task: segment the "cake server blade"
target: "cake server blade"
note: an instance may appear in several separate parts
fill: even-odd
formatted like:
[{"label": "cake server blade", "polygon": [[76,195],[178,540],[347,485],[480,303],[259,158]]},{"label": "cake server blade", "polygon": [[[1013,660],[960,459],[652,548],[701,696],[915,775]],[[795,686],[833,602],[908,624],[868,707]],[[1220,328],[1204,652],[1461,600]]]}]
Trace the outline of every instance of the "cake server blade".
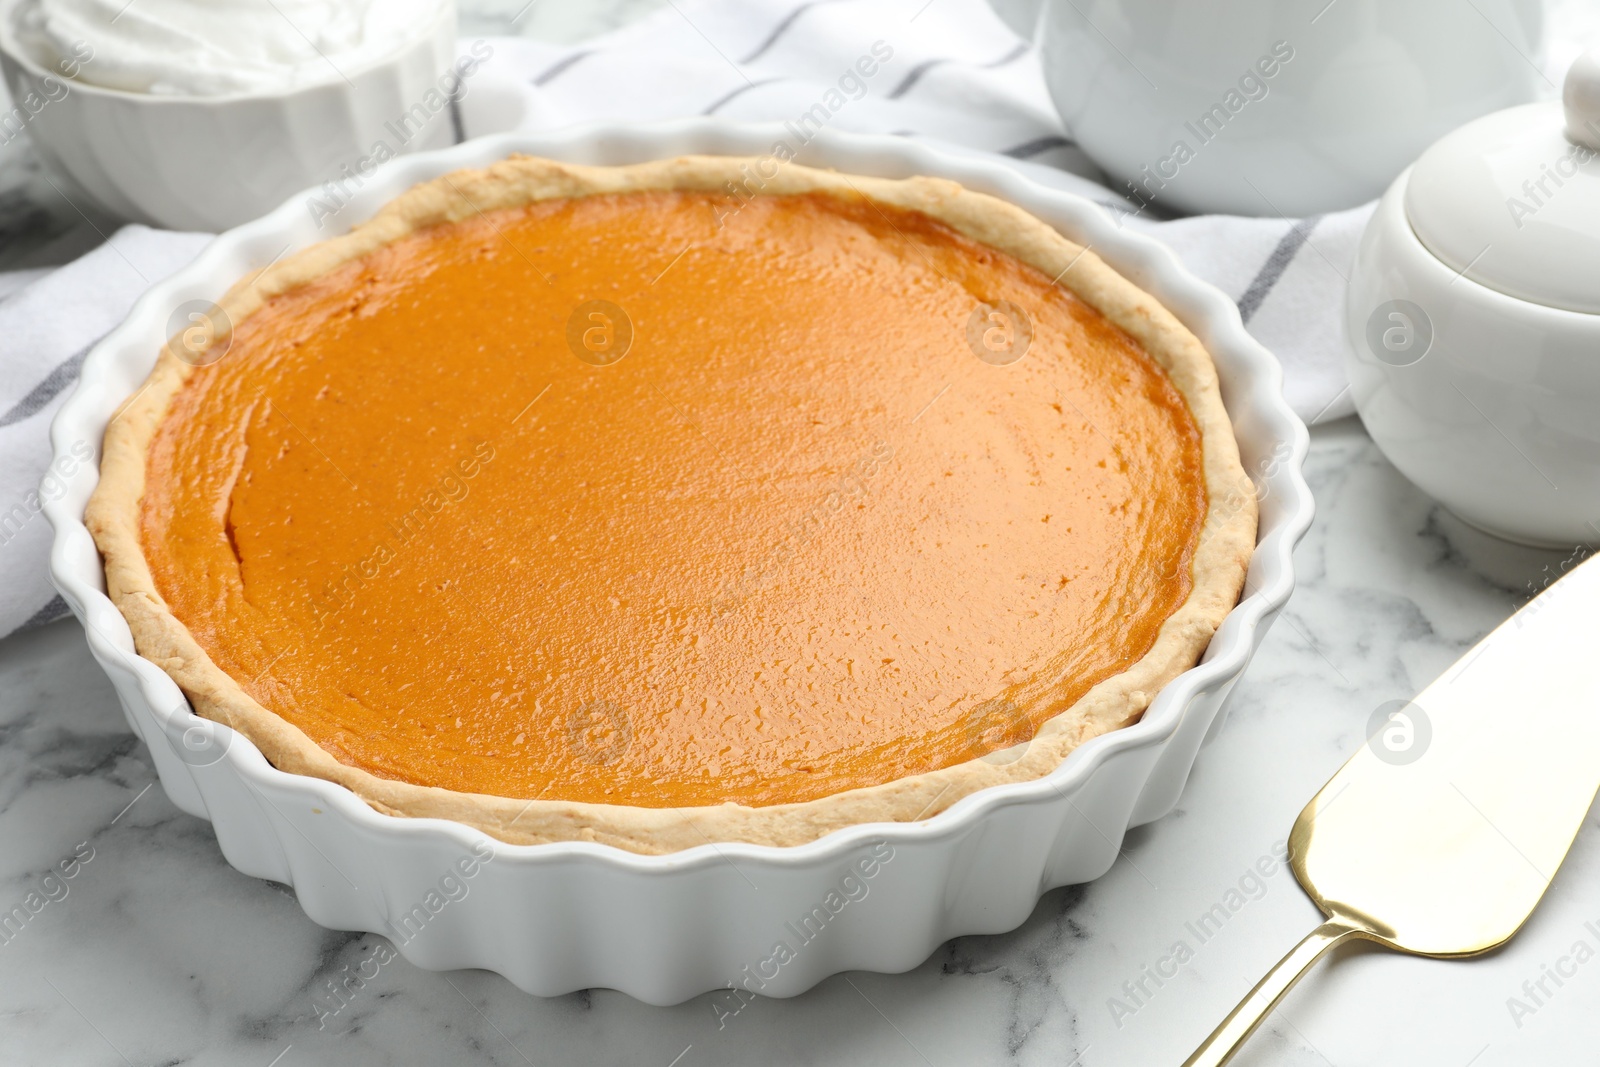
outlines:
[{"label": "cake server blade", "polygon": [[1185,1067],[1214,1067],[1226,1063],[1283,996],[1325,951],[1347,940],[1365,939],[1402,952],[1441,958],[1473,956],[1501,945],[1516,933],[1542,898],[1584,822],[1600,783],[1600,568],[1600,557],[1579,565],[1496,629],[1413,700],[1375,713],[1367,741],[1301,811],[1288,842],[1292,870],[1328,919],[1283,958],[1186,1062]]}]

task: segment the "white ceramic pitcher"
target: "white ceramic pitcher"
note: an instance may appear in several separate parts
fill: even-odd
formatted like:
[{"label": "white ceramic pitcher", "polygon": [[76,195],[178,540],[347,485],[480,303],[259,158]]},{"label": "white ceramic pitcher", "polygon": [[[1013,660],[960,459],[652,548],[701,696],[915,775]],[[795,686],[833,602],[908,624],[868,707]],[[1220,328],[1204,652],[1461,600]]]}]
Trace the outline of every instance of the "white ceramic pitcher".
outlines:
[{"label": "white ceramic pitcher", "polygon": [[1125,194],[1175,211],[1294,217],[1348,207],[1374,198],[1435,139],[1474,117],[1533,100],[1543,82],[1537,65],[1543,17],[1539,0],[1113,0],[990,0],[998,14],[1020,33],[1039,41],[1046,82],[1069,133]]}]

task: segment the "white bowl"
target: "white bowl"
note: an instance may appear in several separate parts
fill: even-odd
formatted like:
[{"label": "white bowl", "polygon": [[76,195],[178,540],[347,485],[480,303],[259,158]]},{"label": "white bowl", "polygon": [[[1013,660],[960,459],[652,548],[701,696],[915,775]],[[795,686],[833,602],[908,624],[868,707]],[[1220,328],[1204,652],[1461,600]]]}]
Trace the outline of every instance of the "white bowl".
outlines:
[{"label": "white bowl", "polygon": [[1541,547],[1560,548],[1600,542],[1600,417],[1594,408],[1600,395],[1600,315],[1561,309],[1510,296],[1452,270],[1422,244],[1405,213],[1409,168],[1388,188],[1363,236],[1347,289],[1345,316],[1348,340],[1346,360],[1356,404],[1370,435],[1402,473],[1465,521],[1499,537]]},{"label": "white bowl", "polygon": [[[1203,739],[1216,728],[1224,699],[1292,589],[1291,551],[1310,523],[1313,500],[1300,470],[1309,437],[1282,397],[1280,365],[1244,331],[1233,302],[1185,272],[1164,245],[1118,228],[1090,201],[1035,185],[1002,163],[940,152],[902,139],[824,132],[799,151],[802,163],[885,177],[940,175],[1014,202],[1086,245],[1163,302],[1197,334],[1214,356],[1245,463],[1262,485],[1260,537],[1243,599],[1216,633],[1203,662],[1164,688],[1139,723],[1086,742],[1046,779],[982,790],[925,822],[858,825],[794,849],[713,843],[665,856],[642,856],[587,842],[509,847],[455,822],[386,817],[337,784],[276,771],[247,739],[194,716],[176,685],[160,668],[136,654],[123,618],[105,595],[100,557],[81,517],[98,475],[91,464],[45,510],[55,528],[51,575],[87,632],[90,649],[112,679],[134,731],[148,743],[165,789],[179,808],[212,820],[223,854],[239,871],[293,885],[308,916],[327,927],[385,933],[420,967],[493,969],[527,992],[550,996],[588,987],[611,987],[658,1005],[737,984],[766,995],[791,996],[842,970],[909,970],[953,935],[1014,929],[1048,888],[1095,879],[1113,864],[1126,828],[1156,819],[1174,806]],[[145,380],[178,303],[217,298],[237,276],[323,236],[308,211],[308,193],[219,238],[193,263],[141,297],[126,321],[89,352],[80,381],[51,426],[54,450],[64,456],[77,441],[98,444],[112,412]],[[690,153],[764,155],[787,131],[698,119],[651,126],[593,126],[549,135],[509,134],[397,160],[374,175],[336,221],[353,224],[411,185],[460,167],[482,167],[515,151],[592,164],[623,164]]]},{"label": "white bowl", "polygon": [[[44,103],[26,124],[40,155],[57,170],[68,174],[95,203],[118,218],[181,230],[216,231],[257,218],[299,190],[344,178],[345,167],[357,172],[381,140],[395,154],[452,143],[450,109],[429,106],[456,54],[455,3],[451,0],[399,50],[379,62],[352,67],[328,81],[291,90],[207,97],[146,94],[105,88],[49,70],[16,38],[14,16],[21,0],[0,0],[0,66],[14,102],[32,97]],[[391,125],[409,113],[416,117],[397,132]]]}]

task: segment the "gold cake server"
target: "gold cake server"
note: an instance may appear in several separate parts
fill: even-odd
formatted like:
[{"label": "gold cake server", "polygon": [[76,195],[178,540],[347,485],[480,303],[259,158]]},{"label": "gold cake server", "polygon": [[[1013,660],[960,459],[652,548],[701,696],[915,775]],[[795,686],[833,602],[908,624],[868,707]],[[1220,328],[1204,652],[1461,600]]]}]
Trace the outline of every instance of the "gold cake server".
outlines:
[{"label": "gold cake server", "polygon": [[1581,564],[1500,626],[1410,703],[1375,714],[1370,739],[1300,812],[1289,841],[1290,864],[1299,882],[1328,918],[1280,961],[1185,1063],[1185,1067],[1216,1067],[1226,1062],[1323,952],[1357,938],[1403,952],[1438,958],[1469,957],[1492,949],[1512,938],[1541,899],[1586,818],[1600,781],[1600,558]]}]

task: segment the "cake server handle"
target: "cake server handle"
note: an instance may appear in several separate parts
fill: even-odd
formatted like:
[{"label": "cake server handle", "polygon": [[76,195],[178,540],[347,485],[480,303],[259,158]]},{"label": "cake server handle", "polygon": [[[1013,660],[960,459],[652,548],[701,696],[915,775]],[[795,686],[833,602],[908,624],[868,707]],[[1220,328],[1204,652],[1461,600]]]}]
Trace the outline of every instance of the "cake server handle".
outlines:
[{"label": "cake server handle", "polygon": [[1336,917],[1328,920],[1311,932],[1281,959],[1184,1063],[1183,1067],[1221,1067],[1228,1062],[1283,997],[1324,953],[1336,946],[1354,938],[1375,939],[1369,930],[1348,920]]}]

